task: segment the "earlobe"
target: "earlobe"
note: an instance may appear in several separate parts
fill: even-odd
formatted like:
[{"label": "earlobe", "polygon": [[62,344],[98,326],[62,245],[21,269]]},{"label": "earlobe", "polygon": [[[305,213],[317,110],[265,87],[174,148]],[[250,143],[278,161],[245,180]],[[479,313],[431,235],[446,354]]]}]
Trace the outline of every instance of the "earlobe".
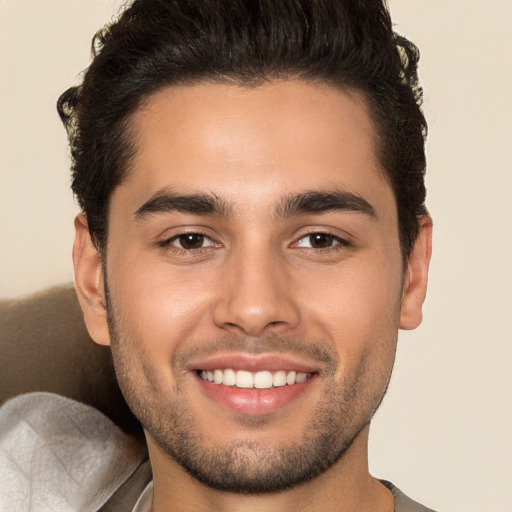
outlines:
[{"label": "earlobe", "polygon": [[86,325],[90,335],[95,342],[102,345],[110,345],[105,296],[103,271],[101,258],[90,236],[86,215],[80,212],[75,219],[75,239],[73,249],[73,260],[76,290],[83,312]]},{"label": "earlobe", "polygon": [[430,264],[432,245],[432,219],[428,214],[421,217],[419,224],[419,233],[409,257],[406,271],[399,325],[401,329],[408,330],[414,329],[419,326],[422,320],[422,308],[426,295],[429,265]]}]

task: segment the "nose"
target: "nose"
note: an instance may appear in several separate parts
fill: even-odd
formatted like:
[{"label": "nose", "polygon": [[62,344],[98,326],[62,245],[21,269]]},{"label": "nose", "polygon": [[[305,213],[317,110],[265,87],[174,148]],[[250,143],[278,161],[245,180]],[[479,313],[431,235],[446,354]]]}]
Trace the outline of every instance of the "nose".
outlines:
[{"label": "nose", "polygon": [[246,254],[232,255],[226,266],[223,275],[223,282],[219,288],[219,294],[213,312],[215,325],[234,334],[255,337],[270,333],[283,333],[297,327],[300,319],[300,312],[297,304],[294,299],[293,283],[285,262],[262,250],[257,254]]}]

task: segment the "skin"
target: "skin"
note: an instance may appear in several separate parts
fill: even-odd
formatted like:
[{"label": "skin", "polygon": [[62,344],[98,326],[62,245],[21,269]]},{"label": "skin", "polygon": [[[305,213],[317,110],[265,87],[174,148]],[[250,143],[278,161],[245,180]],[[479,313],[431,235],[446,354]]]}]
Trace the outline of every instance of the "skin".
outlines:
[{"label": "skin", "polygon": [[[171,87],[153,95],[131,120],[137,150],[127,178],[113,192],[109,209],[109,232],[105,266],[91,240],[84,215],[77,216],[74,258],[77,289],[90,335],[100,344],[111,344],[121,389],[145,428],[154,476],[154,511],[172,510],[290,510],[393,511],[393,496],[368,473],[367,452],[369,421],[385,392],[393,365],[398,330],[418,327],[426,289],[431,242],[431,219],[423,216],[418,238],[404,269],[399,245],[396,203],[390,186],[376,156],[375,131],[361,95],[327,86],[290,80],[274,82],[250,89],[224,83]],[[231,356],[281,358],[314,370],[299,396],[272,411],[237,412],[207,394],[195,370],[198,362]],[[275,492],[236,494],[209,486],[190,475],[171,453],[180,448],[176,433],[192,433],[200,453],[217,455],[236,449],[230,464],[234,474],[244,468],[254,477],[270,470],[272,464],[285,464],[293,445],[306,452],[307,442],[327,428],[331,461],[308,481]],[[288,199],[311,191],[349,193],[369,204],[371,211],[358,204],[319,212],[285,208]],[[166,208],[153,198],[171,193],[179,195],[210,194],[222,205],[213,213],[184,212]],[[182,233],[205,235],[197,248],[182,248]],[[332,237],[310,238],[313,232]],[[110,294],[105,297],[105,280]]]}]

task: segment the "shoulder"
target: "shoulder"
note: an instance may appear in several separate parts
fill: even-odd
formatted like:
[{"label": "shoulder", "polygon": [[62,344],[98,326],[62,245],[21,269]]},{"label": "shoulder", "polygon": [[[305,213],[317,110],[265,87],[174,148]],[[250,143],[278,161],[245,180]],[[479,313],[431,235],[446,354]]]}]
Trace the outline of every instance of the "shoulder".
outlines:
[{"label": "shoulder", "polygon": [[411,499],[398,489],[395,485],[388,481],[380,480],[381,483],[390,490],[393,495],[395,502],[395,512],[436,512],[431,509],[424,506]]},{"label": "shoulder", "polygon": [[51,393],[32,393],[19,396],[5,403],[0,409],[0,480],[2,484],[0,491],[0,509],[21,510],[30,508],[30,504],[35,505],[40,509],[63,510],[95,510],[101,506],[147,457],[146,449],[138,442],[123,432],[104,415],[90,406]]}]

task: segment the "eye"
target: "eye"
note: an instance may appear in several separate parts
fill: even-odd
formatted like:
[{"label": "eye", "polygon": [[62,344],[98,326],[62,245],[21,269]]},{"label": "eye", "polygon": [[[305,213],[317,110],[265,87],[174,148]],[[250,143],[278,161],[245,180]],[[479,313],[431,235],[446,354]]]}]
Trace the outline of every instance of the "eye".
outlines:
[{"label": "eye", "polygon": [[299,239],[296,244],[299,247],[305,248],[322,249],[328,249],[338,245],[348,245],[347,241],[337,236],[328,233],[316,232],[315,233],[311,233]]},{"label": "eye", "polygon": [[212,246],[214,245],[212,240],[207,236],[203,234],[199,233],[185,233],[174,237],[169,240],[165,242],[165,245],[176,247],[180,249],[189,250],[196,250]]}]

